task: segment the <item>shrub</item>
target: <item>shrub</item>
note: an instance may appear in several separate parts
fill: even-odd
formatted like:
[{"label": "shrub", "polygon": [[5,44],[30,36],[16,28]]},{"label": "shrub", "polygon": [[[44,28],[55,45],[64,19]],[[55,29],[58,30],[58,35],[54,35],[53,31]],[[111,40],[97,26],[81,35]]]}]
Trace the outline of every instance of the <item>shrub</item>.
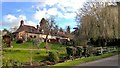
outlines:
[{"label": "shrub", "polygon": [[86,51],[87,55],[92,56],[93,55],[95,51],[93,46],[88,46],[87,49],[87,53]]},{"label": "shrub", "polygon": [[73,56],[73,47],[66,47],[67,55],[69,56]]},{"label": "shrub", "polygon": [[87,57],[91,56],[90,55],[89,51],[91,52],[93,51],[91,51],[86,47],[83,47],[83,49],[82,56]]},{"label": "shrub", "polygon": [[19,39],[15,42],[18,43],[23,43],[23,40],[21,39]]},{"label": "shrub", "polygon": [[70,46],[74,46],[75,44],[76,43],[72,40],[68,41],[67,40],[67,45]]},{"label": "shrub", "polygon": [[81,55],[82,51],[82,48],[78,46],[76,48],[76,56],[82,56],[82,53]]},{"label": "shrub", "polygon": [[32,42],[32,40],[33,39],[29,38],[28,37],[27,42]]},{"label": "shrub", "polygon": [[94,55],[97,56],[102,54],[102,49],[100,47],[96,47],[94,50]]},{"label": "shrub", "polygon": [[56,63],[57,61],[58,63],[59,59],[58,54],[54,51],[50,51],[49,53],[48,60]]}]

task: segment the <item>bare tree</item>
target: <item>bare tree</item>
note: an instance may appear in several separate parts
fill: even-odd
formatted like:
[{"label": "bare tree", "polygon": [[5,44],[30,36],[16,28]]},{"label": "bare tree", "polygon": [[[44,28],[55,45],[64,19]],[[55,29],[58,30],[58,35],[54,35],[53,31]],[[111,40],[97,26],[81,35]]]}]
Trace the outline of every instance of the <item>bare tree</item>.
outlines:
[{"label": "bare tree", "polygon": [[58,24],[57,26],[56,24],[52,32],[52,35],[57,36],[57,34],[59,30]]},{"label": "bare tree", "polygon": [[52,35],[51,34],[52,29],[55,27],[55,22],[54,17],[50,17],[50,18],[45,20],[46,26],[45,24],[44,29],[46,33],[44,34],[46,34],[45,43],[45,47],[47,51],[49,50],[48,41],[48,35]]}]

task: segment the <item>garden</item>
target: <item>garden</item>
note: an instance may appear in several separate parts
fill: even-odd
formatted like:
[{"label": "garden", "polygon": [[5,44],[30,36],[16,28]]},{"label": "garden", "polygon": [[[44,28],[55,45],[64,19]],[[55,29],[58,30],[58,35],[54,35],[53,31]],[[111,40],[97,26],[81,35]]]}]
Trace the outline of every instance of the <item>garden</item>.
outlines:
[{"label": "garden", "polygon": [[114,55],[119,53],[120,51],[120,49],[116,47],[85,47],[87,48],[80,46],[73,46],[63,45],[55,43],[49,43],[49,48],[48,52],[45,48],[45,43],[43,42],[39,44],[39,47],[31,44],[33,43],[31,42],[26,42],[19,44],[17,44],[14,40],[11,45],[13,46],[10,48],[8,48],[4,47],[3,50],[3,66],[50,66],[48,65],[53,66],[73,66],[77,64],[86,62],[91,61],[102,58]]},{"label": "garden", "polygon": [[[7,44],[5,47],[3,44],[3,48],[1,45],[2,50],[1,49],[3,63],[3,67],[6,66],[73,66],[78,64],[95,60],[115,55],[119,53],[120,53],[120,36],[118,31],[120,31],[120,29],[118,29],[118,7],[120,7],[120,3],[118,2],[113,3],[95,2],[97,3],[91,2],[87,2],[83,4],[83,7],[79,8],[76,13],[75,20],[78,23],[77,26],[70,25],[72,26],[72,28],[69,26],[68,25],[66,29],[64,29],[59,25],[57,25],[57,22],[56,17],[52,16],[49,16],[51,17],[47,19],[43,18],[41,20],[39,23],[41,25],[37,25],[37,29],[36,29],[32,26],[28,28],[28,26],[24,25],[24,22],[22,19],[20,22],[20,28],[19,28],[15,30],[14,28],[13,34],[10,29],[10,31],[5,29],[1,32],[3,33],[7,33],[2,36],[3,40],[2,39],[3,43]],[[51,39],[48,39],[49,35],[51,35]],[[70,31],[73,27],[74,31]],[[44,39],[44,42],[41,40],[38,39]],[[46,34],[46,38],[42,37],[43,36],[45,36]],[[40,37],[37,39],[37,36],[41,36]],[[64,18],[60,20],[63,20],[64,22]],[[52,39],[52,35],[53,37],[55,39]],[[42,41],[41,43],[37,41]],[[49,43],[52,41],[54,43]],[[34,36],[34,37],[32,36],[33,34]],[[34,41],[34,46],[33,44]]]},{"label": "garden", "polygon": [[[42,64],[42,62],[46,63],[44,61],[48,60],[48,54],[49,54],[46,50],[44,46],[45,43],[41,43],[39,47],[35,46],[33,46],[31,42],[26,42],[19,44],[17,44],[14,40],[11,45],[13,45],[13,46],[12,48],[8,48],[4,47],[3,50],[3,66],[13,66],[14,63],[16,63],[15,65],[19,66],[24,65],[29,65],[32,61],[33,65],[34,63],[38,63],[36,64],[38,65]],[[54,52],[58,54],[60,59],[62,59],[65,55],[66,57],[66,47],[65,45],[55,44],[49,44],[49,52]]]}]

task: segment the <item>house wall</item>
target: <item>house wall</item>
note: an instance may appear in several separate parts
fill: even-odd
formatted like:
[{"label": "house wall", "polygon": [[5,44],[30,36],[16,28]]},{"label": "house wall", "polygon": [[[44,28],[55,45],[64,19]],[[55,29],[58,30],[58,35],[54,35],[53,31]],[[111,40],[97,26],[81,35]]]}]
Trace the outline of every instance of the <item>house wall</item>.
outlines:
[{"label": "house wall", "polygon": [[20,39],[27,40],[27,32],[23,31],[20,32],[16,34],[16,39]]},{"label": "house wall", "polygon": [[[35,35],[36,37],[37,38],[41,38],[45,39],[46,37],[46,35],[40,34],[28,33],[27,32],[27,37],[32,37],[32,39]],[[48,39],[51,38],[53,37],[50,35],[48,35]]]},{"label": "house wall", "polygon": [[39,34],[29,33],[27,33],[27,38],[34,38],[36,35],[36,38],[39,38]]},{"label": "house wall", "polygon": [[[24,37],[26,39],[23,41],[27,41],[28,38],[34,38],[35,37],[39,39],[42,39],[43,42],[46,37],[46,35],[40,34],[28,33],[24,31],[18,33],[18,38],[20,38]],[[69,38],[65,38],[59,37],[59,40],[57,40],[57,36],[54,36],[48,35],[49,42],[55,42],[53,41],[57,42],[56,41],[60,43],[66,42],[63,40],[68,40],[69,42]]]}]

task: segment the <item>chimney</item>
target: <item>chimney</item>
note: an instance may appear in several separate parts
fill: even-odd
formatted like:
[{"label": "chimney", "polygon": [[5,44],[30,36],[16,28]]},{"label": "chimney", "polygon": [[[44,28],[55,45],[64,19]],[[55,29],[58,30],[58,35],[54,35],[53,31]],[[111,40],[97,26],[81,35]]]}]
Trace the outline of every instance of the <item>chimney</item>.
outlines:
[{"label": "chimney", "polygon": [[22,19],[20,22],[20,26],[23,26],[24,25],[24,21]]},{"label": "chimney", "polygon": [[39,29],[39,25],[37,25],[37,31]]}]

